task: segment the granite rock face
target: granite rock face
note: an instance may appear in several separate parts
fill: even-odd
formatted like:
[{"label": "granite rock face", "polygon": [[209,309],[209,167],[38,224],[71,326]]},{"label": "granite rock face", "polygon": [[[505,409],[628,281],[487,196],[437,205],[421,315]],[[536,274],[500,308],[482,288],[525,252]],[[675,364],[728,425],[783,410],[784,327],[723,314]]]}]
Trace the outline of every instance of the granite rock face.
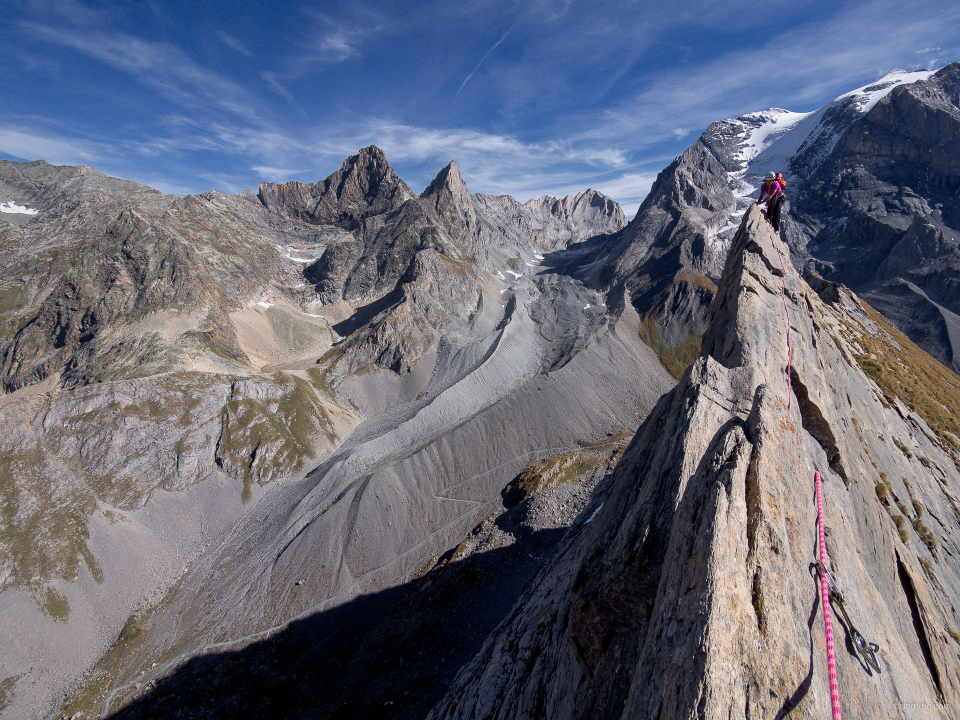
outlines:
[{"label": "granite rock face", "polygon": [[[845,288],[811,275],[815,290],[792,267],[787,251],[755,208],[747,213],[736,236],[710,314],[702,355],[656,406],[621,459],[608,486],[602,487],[546,566],[527,587],[511,613],[430,714],[429,718],[826,717],[830,711],[822,608],[814,565],[817,553],[814,470],[824,475],[827,555],[856,628],[879,646],[881,672],[871,669],[850,643],[850,626],[834,612],[841,703],[845,717],[917,717],[951,717],[960,702],[957,540],[960,535],[960,449],[941,415],[909,393],[923,369],[905,367],[893,383],[885,356],[918,351]],[[954,375],[937,364],[922,383],[950,387]],[[781,298],[781,282],[786,285],[787,320]],[[788,331],[794,352],[788,366]]]}]

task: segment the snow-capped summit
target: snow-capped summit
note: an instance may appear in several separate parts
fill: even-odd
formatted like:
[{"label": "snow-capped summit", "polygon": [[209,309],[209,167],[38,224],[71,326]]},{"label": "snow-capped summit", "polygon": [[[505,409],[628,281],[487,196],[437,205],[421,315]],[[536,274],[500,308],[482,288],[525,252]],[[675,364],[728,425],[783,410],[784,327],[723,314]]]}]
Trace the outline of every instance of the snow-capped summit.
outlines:
[{"label": "snow-capped summit", "polygon": [[934,72],[925,69],[911,72],[895,68],[879,80],[837,97],[832,103],[840,103],[849,98],[855,98],[859,111],[864,114],[874,107],[876,103],[898,85],[927,80]]},{"label": "snow-capped summit", "polygon": [[731,137],[728,147],[733,151],[729,161],[730,181],[738,198],[747,198],[757,193],[762,177],[768,172],[782,172],[789,182],[792,176],[791,161],[803,154],[805,166],[803,174],[808,176],[832,150],[843,129],[853,120],[869,111],[897,86],[927,80],[934,72],[929,70],[909,71],[894,69],[878,80],[841,95],[826,105],[812,112],[802,113],[776,108],[745,114],[733,120],[725,120],[720,123]]}]

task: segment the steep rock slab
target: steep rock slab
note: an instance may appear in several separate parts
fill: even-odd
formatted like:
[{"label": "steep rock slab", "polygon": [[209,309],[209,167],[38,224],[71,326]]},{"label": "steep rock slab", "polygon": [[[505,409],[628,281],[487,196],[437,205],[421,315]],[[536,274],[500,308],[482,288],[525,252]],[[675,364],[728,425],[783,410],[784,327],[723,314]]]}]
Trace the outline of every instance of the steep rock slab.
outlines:
[{"label": "steep rock slab", "polygon": [[[720,282],[701,357],[650,414],[616,469],[609,491],[596,497],[594,511],[570,532],[559,552],[524,593],[511,614],[459,677],[429,718],[538,718],[825,717],[830,705],[822,614],[813,562],[817,555],[813,472],[824,475],[828,557],[859,630],[879,644],[882,673],[873,672],[852,649],[845,621],[834,619],[841,701],[847,717],[915,717],[914,708],[925,703],[931,717],[947,717],[960,699],[957,602],[960,585],[956,564],[960,523],[956,440],[927,408],[933,427],[894,396],[880,371],[880,387],[861,368],[869,366],[871,342],[881,338],[888,353],[911,352],[905,339],[894,340],[846,289],[815,279],[820,295],[800,278],[785,257],[785,276],[777,253],[787,253],[755,209],[744,218]],[[785,282],[794,352],[788,401],[786,322],[780,284]],[[951,374],[941,366],[935,379],[949,389]]]}]

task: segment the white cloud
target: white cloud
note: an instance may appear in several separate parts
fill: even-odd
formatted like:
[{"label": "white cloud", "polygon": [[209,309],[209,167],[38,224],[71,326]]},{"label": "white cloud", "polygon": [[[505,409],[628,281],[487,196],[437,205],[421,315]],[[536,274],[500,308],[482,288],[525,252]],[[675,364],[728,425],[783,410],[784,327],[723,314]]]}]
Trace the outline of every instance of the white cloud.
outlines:
[{"label": "white cloud", "polygon": [[362,3],[358,3],[351,6],[347,17],[336,17],[309,9],[303,10],[309,19],[303,34],[299,41],[300,54],[292,58],[287,71],[287,75],[296,76],[311,72],[314,68],[342,62],[360,54],[359,47],[369,38],[381,31],[385,23],[385,19]]},{"label": "white cloud", "polygon": [[174,102],[195,110],[206,109],[218,112],[225,111],[251,121],[256,121],[253,98],[238,84],[195,63],[174,45],[149,41],[123,33],[106,33],[98,31],[63,29],[41,24],[25,23],[23,28],[44,40],[77,50],[122,71],[132,74]]},{"label": "white cloud", "polygon": [[303,112],[293,95],[289,91],[279,80],[276,72],[268,71],[261,71],[260,76],[271,90],[299,108]]},{"label": "white cloud", "polygon": [[258,165],[250,168],[264,179],[271,182],[282,183],[289,181],[292,176],[303,174],[306,170],[298,169],[280,168]]},{"label": "white cloud", "polygon": [[219,38],[225,45],[238,52],[248,57],[250,57],[254,54],[247,48],[245,44],[235,37],[221,30],[217,30],[216,33]]},{"label": "white cloud", "polygon": [[331,54],[338,60],[343,60],[353,55],[356,51],[351,39],[343,29],[338,29],[334,31],[323,35],[318,38],[318,47],[322,52]]},{"label": "white cloud", "polygon": [[712,121],[776,105],[796,110],[812,109],[828,98],[886,74],[900,58],[910,57],[929,40],[950,33],[960,22],[960,3],[945,13],[904,13],[901,3],[888,0],[873,0],[842,12],[829,22],[790,29],[756,49],[730,52],[710,62],[657,74],[642,92],[615,110],[606,114],[585,136],[616,141],[628,135],[637,138],[635,149],[677,136],[677,120],[702,130]]},{"label": "white cloud", "polygon": [[6,126],[0,126],[0,152],[22,160],[33,160],[42,159],[54,165],[72,165],[98,162],[103,156],[87,141],[76,139],[44,135],[22,128]]},{"label": "white cloud", "polygon": [[480,68],[489,55],[495,51],[504,41],[517,24],[514,22],[481,58],[475,67],[465,78],[458,89],[456,94],[459,94],[467,83],[475,74]]},{"label": "white cloud", "polygon": [[162,179],[157,179],[150,176],[146,177],[134,177],[128,178],[157,190],[165,194],[182,196],[196,193],[196,189],[174,183],[170,183]]},{"label": "white cloud", "polygon": [[617,201],[622,206],[625,213],[629,216],[638,209],[640,204],[649,192],[658,173],[626,173],[614,179],[597,183],[594,188]]}]

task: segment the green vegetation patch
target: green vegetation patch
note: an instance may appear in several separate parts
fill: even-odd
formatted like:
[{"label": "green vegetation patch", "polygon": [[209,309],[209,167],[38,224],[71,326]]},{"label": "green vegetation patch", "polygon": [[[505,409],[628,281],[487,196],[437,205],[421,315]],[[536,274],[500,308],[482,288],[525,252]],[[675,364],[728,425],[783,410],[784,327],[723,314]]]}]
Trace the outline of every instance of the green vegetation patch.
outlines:
[{"label": "green vegetation patch", "polygon": [[890,496],[891,492],[891,487],[890,482],[882,481],[876,485],[875,488],[878,499],[882,501],[886,499]]},{"label": "green vegetation patch", "polygon": [[42,612],[49,617],[64,623],[68,620],[70,609],[69,604],[65,596],[55,589],[51,587],[46,588],[41,608]]},{"label": "green vegetation patch", "polygon": [[909,539],[909,535],[906,529],[907,525],[907,519],[901,515],[893,515],[893,520],[897,528],[898,534],[902,542],[907,543]]},{"label": "green vegetation patch", "polygon": [[640,334],[641,340],[651,348],[657,355],[660,361],[667,370],[675,379],[679,380],[687,368],[699,358],[702,344],[702,335],[692,335],[678,345],[674,346],[663,343],[656,322],[648,315],[642,319]]},{"label": "green vegetation patch", "polygon": [[6,709],[12,701],[13,690],[16,683],[20,676],[11,676],[0,681],[0,712]]},{"label": "green vegetation patch", "polygon": [[505,507],[513,507],[530,497],[551,487],[576,484],[579,478],[592,471],[605,459],[604,455],[596,451],[579,450],[549,457],[533,464],[510,481],[502,492]]},{"label": "green vegetation patch", "polygon": [[893,440],[895,445],[907,459],[912,459],[913,455],[909,448],[896,437],[894,435]]},{"label": "green vegetation patch", "polygon": [[244,483],[244,499],[249,500],[252,482],[262,485],[275,479],[299,472],[306,458],[315,457],[319,451],[317,444],[318,437],[324,437],[329,445],[333,445],[338,438],[326,409],[311,384],[301,378],[277,372],[272,383],[283,388],[279,398],[255,398],[234,394],[221,410],[221,433],[217,448],[217,462],[225,472]]},{"label": "green vegetation patch", "polygon": [[913,528],[923,542],[935,557],[939,546],[938,540],[929,528],[918,518],[912,521]]},{"label": "green vegetation patch", "polygon": [[[879,386],[887,402],[892,404],[897,397],[908,407],[919,415],[935,433],[943,448],[952,450],[955,457],[960,451],[956,438],[960,433],[960,378],[916,345],[885,318],[861,300],[864,310],[883,332],[876,336],[864,332],[855,339],[865,352],[856,356],[857,363]],[[929,467],[930,461],[924,457],[919,460]],[[910,452],[895,441],[905,454]]]}]

